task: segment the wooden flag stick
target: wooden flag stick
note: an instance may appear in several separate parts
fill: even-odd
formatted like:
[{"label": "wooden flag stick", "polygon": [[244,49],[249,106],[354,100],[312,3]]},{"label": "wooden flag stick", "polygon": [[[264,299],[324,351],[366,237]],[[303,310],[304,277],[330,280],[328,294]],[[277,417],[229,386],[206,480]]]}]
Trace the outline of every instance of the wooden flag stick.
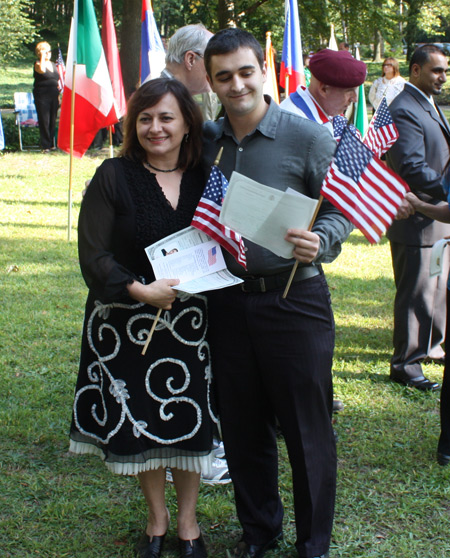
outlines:
[{"label": "wooden flag stick", "polygon": [[150,331],[145,344],[141,353],[141,355],[145,355],[148,347],[152,338],[154,332],[162,311],[161,307],[157,313],[155,317]]},{"label": "wooden flag stick", "polygon": [[112,126],[111,124],[108,128],[109,132],[109,157],[112,158],[114,157],[113,141],[112,136]]},{"label": "wooden flag stick", "polygon": [[74,134],[75,101],[75,86],[76,68],[76,64],[74,61],[73,66],[72,84],[71,101],[70,131],[70,138],[69,143],[70,147],[69,170],[69,177],[68,200],[68,223],[67,240],[70,241],[71,239],[72,221],[72,193],[73,171],[73,166]]},{"label": "wooden flag stick", "polygon": [[223,152],[223,146],[222,146],[219,151],[215,160],[213,164],[216,166],[218,166]]},{"label": "wooden flag stick", "polygon": [[[298,267],[299,263],[300,262],[296,261],[291,272],[289,279],[284,292],[282,296],[282,298],[286,298],[293,280]],[[318,199],[318,202],[314,213],[311,220],[310,224],[307,231],[311,231],[312,228],[323,200],[323,196],[321,194]]]}]

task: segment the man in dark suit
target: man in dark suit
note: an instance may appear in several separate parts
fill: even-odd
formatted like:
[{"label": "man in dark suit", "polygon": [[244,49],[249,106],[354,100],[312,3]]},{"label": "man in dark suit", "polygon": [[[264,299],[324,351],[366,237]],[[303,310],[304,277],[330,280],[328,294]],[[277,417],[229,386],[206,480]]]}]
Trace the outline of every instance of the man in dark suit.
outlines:
[{"label": "man in dark suit", "polygon": [[[423,390],[436,390],[440,385],[424,377],[421,364],[426,359],[443,362],[444,354],[441,345],[445,335],[445,282],[429,276],[430,257],[432,245],[443,236],[450,235],[450,225],[443,224],[416,213],[407,219],[394,222],[387,235],[390,241],[396,289],[394,308],[394,353],[391,360],[390,379]],[[403,92],[396,97],[389,107],[400,137],[387,154],[387,160],[390,167],[401,176],[421,199],[436,204],[446,198],[442,187],[442,173],[449,160],[450,127],[441,110],[434,104],[433,95],[439,95],[446,80],[447,60],[443,52],[433,45],[424,45],[413,53],[410,63],[410,78]],[[448,276],[448,262],[442,275]]]}]

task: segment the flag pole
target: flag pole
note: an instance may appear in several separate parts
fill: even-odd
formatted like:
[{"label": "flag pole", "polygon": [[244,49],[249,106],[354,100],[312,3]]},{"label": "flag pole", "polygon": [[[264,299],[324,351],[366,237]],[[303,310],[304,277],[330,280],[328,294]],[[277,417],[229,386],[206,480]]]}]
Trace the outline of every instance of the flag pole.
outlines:
[{"label": "flag pole", "polygon": [[[281,298],[286,298],[293,280],[298,267],[299,263],[300,262],[296,261],[291,272],[289,279],[284,292]],[[321,194],[318,199],[317,205],[313,215],[309,226],[307,230],[311,231],[322,203],[323,197]]]},{"label": "flag pole", "polygon": [[108,128],[109,132],[109,152],[110,158],[113,158],[114,156],[113,144],[112,135],[112,126],[111,124]]},{"label": "flag pole", "polygon": [[71,240],[72,218],[72,190],[73,168],[73,158],[74,136],[74,123],[75,101],[75,88],[76,66],[76,62],[74,62],[73,65],[72,83],[71,100],[70,134],[70,147],[69,170],[69,179],[68,202],[68,231],[67,240],[70,241]]},{"label": "flag pole", "polygon": [[152,326],[145,344],[141,353],[141,355],[145,355],[148,347],[152,338],[154,332],[162,311],[162,308],[159,308],[154,319]]}]

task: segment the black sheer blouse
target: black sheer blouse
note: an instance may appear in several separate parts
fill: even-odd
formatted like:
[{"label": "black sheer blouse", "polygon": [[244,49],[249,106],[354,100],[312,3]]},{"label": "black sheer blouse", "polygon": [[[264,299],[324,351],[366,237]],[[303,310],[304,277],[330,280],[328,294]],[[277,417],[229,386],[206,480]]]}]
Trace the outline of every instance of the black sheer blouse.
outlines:
[{"label": "black sheer blouse", "polygon": [[155,175],[144,168],[142,164],[133,162],[124,158],[108,159],[98,168],[82,202],[78,227],[78,245],[80,265],[84,279],[92,294],[105,304],[127,298],[128,293],[126,286],[136,280],[143,280],[148,283],[154,280],[154,275],[150,264],[144,251],[145,247],[190,225],[196,207],[203,191],[205,180],[200,167],[188,170],[183,174],[178,205],[176,209],[171,206],[158,183]]}]

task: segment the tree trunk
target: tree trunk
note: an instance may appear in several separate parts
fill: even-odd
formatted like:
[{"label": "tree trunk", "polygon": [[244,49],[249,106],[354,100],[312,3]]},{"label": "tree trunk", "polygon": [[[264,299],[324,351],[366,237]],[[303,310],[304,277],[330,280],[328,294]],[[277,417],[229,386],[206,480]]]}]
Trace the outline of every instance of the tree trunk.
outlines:
[{"label": "tree trunk", "polygon": [[376,62],[381,62],[384,52],[384,40],[380,30],[377,29],[375,32],[374,49],[373,61]]},{"label": "tree trunk", "polygon": [[121,41],[120,55],[125,93],[127,99],[136,86],[139,80],[140,68],[141,28],[141,18],[142,0],[124,0],[121,31]]},{"label": "tree trunk", "polygon": [[420,9],[422,4],[421,0],[409,0],[408,4],[409,6],[408,12],[406,20],[407,24],[406,29],[405,38],[407,46],[407,60],[409,61],[410,58],[415,49],[415,43],[417,39],[418,29],[418,20],[420,13]]},{"label": "tree trunk", "polygon": [[222,29],[232,27],[236,27],[235,14],[234,15],[235,8],[233,0],[218,0],[218,6],[217,13],[218,19],[219,29]]}]

